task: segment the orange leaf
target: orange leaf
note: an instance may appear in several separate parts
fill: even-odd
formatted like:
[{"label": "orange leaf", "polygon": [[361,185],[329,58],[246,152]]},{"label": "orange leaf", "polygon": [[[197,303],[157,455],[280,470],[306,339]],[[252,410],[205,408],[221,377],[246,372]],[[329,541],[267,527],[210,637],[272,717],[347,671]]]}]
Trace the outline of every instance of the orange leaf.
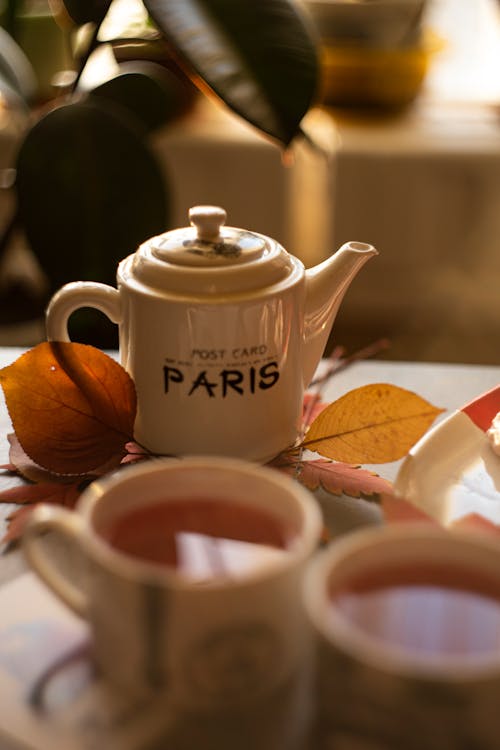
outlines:
[{"label": "orange leaf", "polygon": [[414,393],[390,384],[371,384],[351,391],[330,405],[317,416],[306,434],[303,446],[334,460],[355,464],[362,463],[383,463],[397,460],[405,456],[410,449],[427,430],[440,412],[444,411],[433,406],[424,399]]},{"label": "orange leaf", "polygon": [[10,464],[9,469],[31,482],[44,483],[57,481],[70,483],[75,481],[74,476],[70,475],[61,475],[52,473],[35,463],[24,451],[15,433],[7,434],[7,438],[10,445],[9,454]]},{"label": "orange leaf", "polygon": [[85,474],[104,466],[118,465],[125,454],[125,443],[132,439],[136,408],[136,396],[134,384],[124,369],[115,361],[96,348],[78,343],[45,342],[28,351],[12,364],[0,370],[0,381],[17,438],[26,454],[41,467],[58,474]]}]

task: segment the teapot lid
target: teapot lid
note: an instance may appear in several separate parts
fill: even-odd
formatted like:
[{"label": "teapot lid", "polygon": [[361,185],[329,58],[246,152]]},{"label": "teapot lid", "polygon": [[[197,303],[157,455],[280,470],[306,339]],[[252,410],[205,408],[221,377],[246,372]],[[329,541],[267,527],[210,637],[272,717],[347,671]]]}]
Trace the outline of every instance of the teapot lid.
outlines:
[{"label": "teapot lid", "polygon": [[225,226],[227,215],[225,209],[215,206],[202,205],[193,207],[189,211],[190,227],[172,231],[153,239],[151,249],[155,257],[175,264],[191,266],[225,266],[245,263],[261,257],[269,245],[266,237],[247,231]]},{"label": "teapot lid", "polygon": [[167,232],[152,238],[143,244],[135,256],[129,269],[133,277],[149,286],[185,293],[220,294],[249,292],[287,280],[304,270],[302,264],[286,252],[277,242],[263,235],[245,230],[225,226],[226,210],[216,206],[201,205],[190,208],[189,215],[191,226]]}]

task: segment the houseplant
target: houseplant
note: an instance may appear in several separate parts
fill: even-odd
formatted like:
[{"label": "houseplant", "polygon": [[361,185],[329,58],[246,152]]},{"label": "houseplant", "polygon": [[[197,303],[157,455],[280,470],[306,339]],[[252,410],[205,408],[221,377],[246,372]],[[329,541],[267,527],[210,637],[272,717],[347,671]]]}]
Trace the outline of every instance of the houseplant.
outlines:
[{"label": "houseplant", "polygon": [[[41,311],[53,291],[68,280],[90,279],[113,283],[117,263],[143,240],[168,228],[168,184],[149,143],[150,133],[182,109],[182,75],[203,91],[211,91],[228,107],[285,148],[300,132],[300,122],[315,98],[318,71],[315,39],[294,0],[141,0],[146,18],[138,36],[107,39],[103,32],[110,10],[120,0],[50,0],[52,13],[71,39],[75,62],[73,75],[64,77],[65,84],[48,103],[30,102],[30,122],[22,137],[15,164],[14,207],[0,244],[4,251],[15,228],[21,228],[49,281],[40,305]],[[113,53],[116,66],[112,76],[91,90],[82,86],[86,71],[105,44]],[[73,335],[101,345],[112,345],[111,332],[100,319],[81,319]],[[0,76],[21,98],[26,96],[8,65],[0,65]],[[9,19],[15,17],[14,0],[8,0]]]}]

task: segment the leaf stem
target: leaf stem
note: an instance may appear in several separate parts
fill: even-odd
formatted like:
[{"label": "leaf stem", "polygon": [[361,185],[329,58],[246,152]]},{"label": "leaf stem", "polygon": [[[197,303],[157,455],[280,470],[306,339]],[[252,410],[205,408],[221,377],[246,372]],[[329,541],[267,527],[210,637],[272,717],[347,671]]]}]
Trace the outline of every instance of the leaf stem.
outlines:
[{"label": "leaf stem", "polygon": [[363,348],[344,358],[338,358],[334,359],[330,367],[320,376],[311,382],[310,387],[325,384],[328,379],[334,374],[345,369],[354,362],[370,358],[376,355],[390,347],[390,341],[386,338],[381,338]]}]

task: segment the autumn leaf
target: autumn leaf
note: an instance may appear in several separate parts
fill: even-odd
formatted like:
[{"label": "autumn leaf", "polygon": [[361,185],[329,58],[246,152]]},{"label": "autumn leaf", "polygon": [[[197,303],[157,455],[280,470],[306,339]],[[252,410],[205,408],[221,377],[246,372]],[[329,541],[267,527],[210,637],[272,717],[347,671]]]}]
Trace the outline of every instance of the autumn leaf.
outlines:
[{"label": "autumn leaf", "polygon": [[316,417],[306,434],[302,446],[316,452],[325,457],[350,464],[369,463],[374,464],[400,460],[427,430],[437,416],[443,411],[412,392],[390,384],[381,383],[363,386],[353,390],[331,404]]},{"label": "autumn leaf", "polygon": [[76,481],[73,475],[62,475],[53,473],[35,463],[24,451],[15,433],[7,434],[9,445],[9,465],[4,467],[9,469],[12,472],[31,482],[40,483],[51,482],[55,481],[69,483]]},{"label": "autumn leaf", "polygon": [[35,505],[23,505],[11,513],[7,518],[8,525],[7,530],[3,537],[0,539],[0,543],[8,545],[19,541],[23,534],[27,522]]},{"label": "autumn leaf", "polygon": [[[380,504],[384,518],[387,523],[399,523],[422,524],[437,527],[443,526],[440,522],[415,505],[415,504],[403,497],[397,496],[392,493],[385,493],[381,495]],[[472,512],[453,520],[446,524],[445,528],[451,532],[455,531],[500,536],[500,525],[493,522],[478,513]]]},{"label": "autumn leaf", "polygon": [[376,474],[360,467],[340,462],[334,462],[323,459],[303,461],[298,476],[299,481],[305,486],[312,491],[322,488],[331,494],[339,495],[344,494],[353,497],[368,497],[391,491],[391,483]]},{"label": "autumn leaf", "polygon": [[[10,444],[10,463],[0,467],[28,481],[0,491],[0,503],[17,504],[21,506],[7,517],[8,528],[6,533],[0,541],[3,545],[17,542],[21,536],[30,514],[36,505],[41,502],[73,508],[81,493],[100,473],[95,473],[83,475],[64,475],[51,473],[34,463],[24,452],[14,433],[7,436]],[[121,465],[148,459],[152,456],[139,445],[133,442],[129,442],[125,446],[126,453],[121,461]]]},{"label": "autumn leaf", "polygon": [[300,460],[300,451],[293,449],[281,454],[268,465],[291,476],[313,492],[321,488],[331,494],[338,495],[344,494],[353,497],[363,497],[369,499],[379,495],[392,492],[392,486],[390,482],[369,471],[354,465],[322,459]]},{"label": "autumn leaf", "polygon": [[305,428],[309,427],[314,420],[328,405],[320,400],[319,394],[305,394],[303,402],[302,421]]},{"label": "autumn leaf", "polygon": [[125,454],[121,461],[122,466],[123,465],[131,463],[135,463],[149,459],[152,457],[152,454],[147,451],[146,449],[134,442],[128,442],[125,446]]},{"label": "autumn leaf", "polygon": [[477,513],[469,513],[464,516],[451,522],[450,525],[451,530],[467,531],[491,534],[498,537],[500,534],[500,525],[493,523],[493,522]]},{"label": "autumn leaf", "polygon": [[438,525],[437,521],[416,506],[408,500],[391,493],[382,493],[380,503],[384,519],[389,523],[423,523],[433,525]]},{"label": "autumn leaf", "polygon": [[133,381],[119,364],[96,348],[82,344],[66,342],[45,342],[28,351],[12,364],[0,370],[0,383],[3,389],[9,414],[18,440],[24,452],[37,464],[50,472],[79,475],[106,470],[118,465],[126,453],[125,444],[132,439],[136,408],[136,395]]},{"label": "autumn leaf", "polygon": [[39,485],[27,485],[14,487],[0,493],[0,502],[12,502],[22,505],[7,516],[8,527],[4,536],[0,539],[0,543],[7,544],[17,542],[21,537],[30,515],[38,502],[60,505],[70,509],[74,508],[83,488],[76,483],[70,484],[55,483],[55,484],[44,483]]},{"label": "autumn leaf", "polygon": [[72,506],[82,490],[80,483],[72,483],[44,482],[39,484],[24,484],[11,487],[0,492],[0,503],[13,503],[21,505],[28,505],[40,502],[51,503],[68,506]]}]

